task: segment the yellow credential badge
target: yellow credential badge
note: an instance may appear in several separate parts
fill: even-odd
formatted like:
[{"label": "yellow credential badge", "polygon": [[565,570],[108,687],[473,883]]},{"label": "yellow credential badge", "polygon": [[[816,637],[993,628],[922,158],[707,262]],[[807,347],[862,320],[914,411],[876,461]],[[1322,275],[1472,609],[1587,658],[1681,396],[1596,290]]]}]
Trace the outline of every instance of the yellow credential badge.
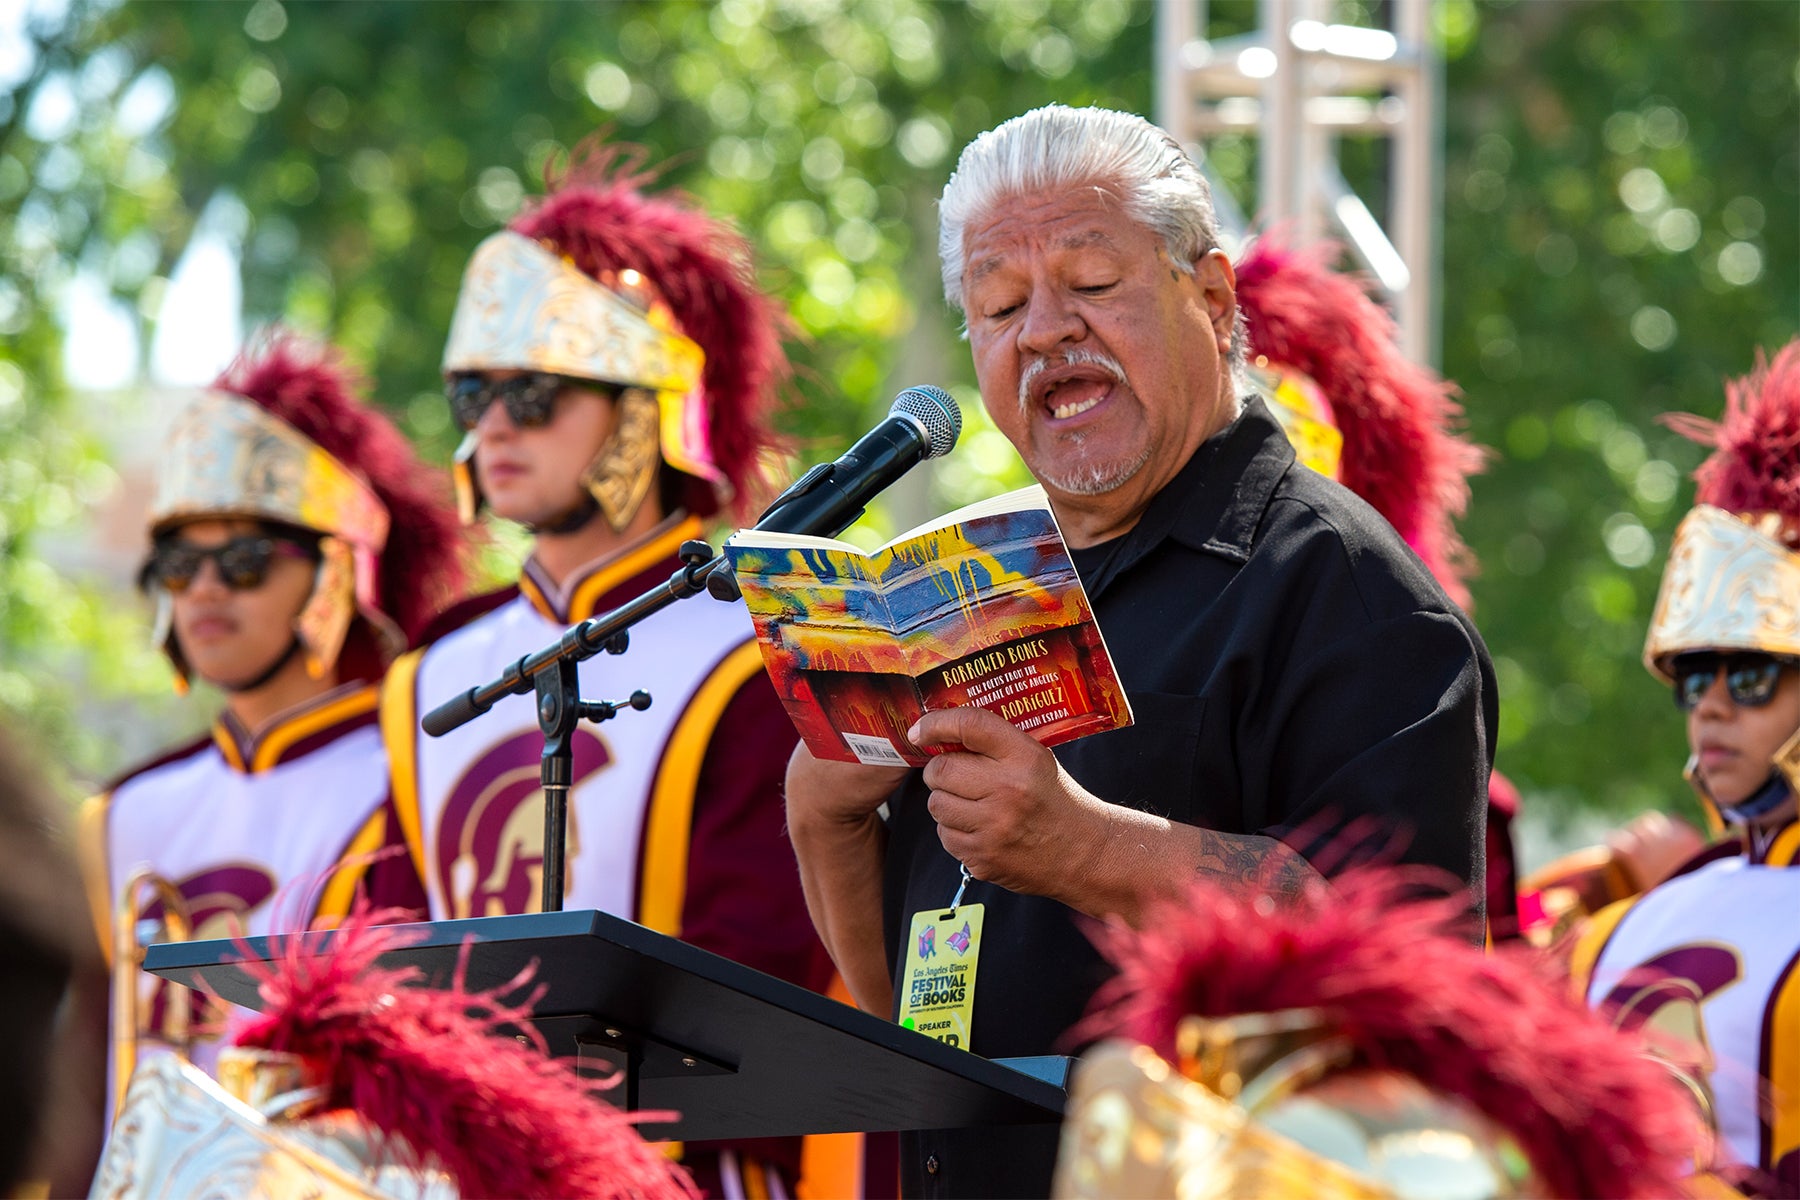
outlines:
[{"label": "yellow credential badge", "polygon": [[985,906],[979,903],[915,913],[908,942],[899,1023],[955,1047],[968,1049]]}]

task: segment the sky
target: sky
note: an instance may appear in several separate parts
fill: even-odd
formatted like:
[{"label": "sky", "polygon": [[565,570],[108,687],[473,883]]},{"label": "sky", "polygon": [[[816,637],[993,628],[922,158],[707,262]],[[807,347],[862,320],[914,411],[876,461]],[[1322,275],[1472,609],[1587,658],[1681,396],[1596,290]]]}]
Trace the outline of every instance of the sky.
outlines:
[{"label": "sky", "polygon": [[[208,384],[229,363],[242,344],[241,291],[235,248],[218,234],[197,234],[180,260],[162,299],[159,324],[151,347],[148,382],[169,385]],[[65,368],[71,386],[80,390],[107,390],[137,384],[138,333],[131,309],[110,296],[97,278],[79,275],[63,301],[66,327]]]},{"label": "sky", "polygon": [[[78,390],[108,390],[145,382],[172,385],[208,383],[230,360],[242,343],[241,292],[235,245],[220,233],[202,228],[180,260],[163,295],[155,337],[150,349],[148,381],[138,379],[138,325],[130,308],[109,296],[103,283],[93,275],[78,274],[61,301],[66,331],[65,367],[70,384]],[[31,43],[24,33],[29,22],[55,21],[66,8],[64,0],[0,0],[0,91],[10,90],[29,75],[32,65]],[[171,98],[148,91],[128,98],[146,111],[120,115],[128,122],[152,128]],[[60,117],[54,110],[57,92],[48,88],[27,120],[54,124]]]}]

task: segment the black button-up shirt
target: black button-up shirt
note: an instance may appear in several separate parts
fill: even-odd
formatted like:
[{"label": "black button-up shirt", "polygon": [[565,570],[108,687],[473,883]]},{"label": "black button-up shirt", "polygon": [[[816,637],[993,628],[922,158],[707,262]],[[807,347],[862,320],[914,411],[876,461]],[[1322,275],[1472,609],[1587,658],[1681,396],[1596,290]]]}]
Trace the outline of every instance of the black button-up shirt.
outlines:
[{"label": "black button-up shirt", "polygon": [[[1271,835],[1322,864],[1374,853],[1440,868],[1483,893],[1485,799],[1497,705],[1492,666],[1476,630],[1382,517],[1348,490],[1304,467],[1260,400],[1251,399],[1238,419],[1203,445],[1125,536],[1075,554],[1080,574],[1134,710],[1134,726],[1059,746],[1054,754],[1077,783],[1104,800],[1221,832]],[[970,1049],[990,1058],[1073,1052],[1064,1038],[1108,973],[1074,912],[1061,904],[976,881],[965,899],[987,905]],[[901,1160],[906,1193],[936,1196],[1047,1195],[1056,1130],[953,1130],[906,1137]],[[942,848],[916,774],[890,802],[885,919],[894,968],[913,913],[951,900],[960,868]],[[930,1155],[940,1168],[927,1176],[919,1165]]]}]

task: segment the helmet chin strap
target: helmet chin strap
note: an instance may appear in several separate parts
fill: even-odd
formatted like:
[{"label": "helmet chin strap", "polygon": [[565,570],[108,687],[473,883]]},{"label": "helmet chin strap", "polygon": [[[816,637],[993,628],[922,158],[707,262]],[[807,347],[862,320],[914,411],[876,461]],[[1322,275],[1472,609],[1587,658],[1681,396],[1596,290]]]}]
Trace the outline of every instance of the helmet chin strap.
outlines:
[{"label": "helmet chin strap", "polygon": [[1773,811],[1788,799],[1792,793],[1785,777],[1779,770],[1772,770],[1767,780],[1756,792],[1737,805],[1719,805],[1721,816],[1730,824],[1747,825]]},{"label": "helmet chin strap", "polygon": [[238,684],[217,683],[220,689],[230,694],[243,694],[257,690],[271,681],[302,648],[299,638],[291,635],[286,649],[263,671],[250,681]]},{"label": "helmet chin strap", "polygon": [[596,500],[584,489],[580,500],[577,505],[563,514],[547,522],[525,526],[528,532],[536,536],[546,535],[557,536],[572,534],[584,528],[600,515],[601,509]]}]

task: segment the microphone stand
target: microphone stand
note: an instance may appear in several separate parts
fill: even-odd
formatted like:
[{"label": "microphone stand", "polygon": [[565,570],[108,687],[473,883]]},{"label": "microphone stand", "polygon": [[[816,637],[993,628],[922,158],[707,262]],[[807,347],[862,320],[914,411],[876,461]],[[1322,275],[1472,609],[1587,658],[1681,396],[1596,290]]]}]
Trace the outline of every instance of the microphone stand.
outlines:
[{"label": "microphone stand", "polygon": [[[736,602],[742,595],[723,555],[715,556],[709,542],[690,539],[677,552],[685,566],[662,585],[605,614],[592,617],[568,629],[555,644],[515,661],[494,680],[450,699],[427,713],[419,724],[429,736],[439,737],[482,715],[504,696],[536,692],[538,721],[545,740],[539,775],[545,798],[545,828],[541,911],[561,911],[563,904],[568,797],[572,782],[572,736],[582,717],[604,722],[626,707],[641,711],[651,705],[651,695],[639,689],[625,702],[582,702],[576,665],[600,653],[623,654],[629,646],[628,629],[674,603],[706,591],[717,599]],[[779,496],[758,520],[759,529],[790,504],[823,490],[845,462],[817,464]],[[856,498],[841,498],[797,519],[830,536],[849,526],[864,510]],[[891,433],[880,448],[894,454]]]},{"label": "microphone stand", "polygon": [[577,664],[603,652],[618,655],[629,647],[629,628],[678,601],[710,589],[721,598],[735,598],[718,585],[735,582],[707,541],[693,540],[682,544],[678,555],[686,565],[663,584],[617,608],[570,627],[556,643],[513,662],[497,678],[444,702],[425,715],[420,726],[432,737],[442,736],[488,711],[504,696],[536,692],[538,722],[545,738],[539,773],[545,798],[545,827],[542,890],[542,912],[563,910],[568,799],[572,781],[572,736],[582,718],[604,722],[626,709],[641,711],[651,706],[651,694],[639,689],[627,701],[585,701],[581,700]]}]

